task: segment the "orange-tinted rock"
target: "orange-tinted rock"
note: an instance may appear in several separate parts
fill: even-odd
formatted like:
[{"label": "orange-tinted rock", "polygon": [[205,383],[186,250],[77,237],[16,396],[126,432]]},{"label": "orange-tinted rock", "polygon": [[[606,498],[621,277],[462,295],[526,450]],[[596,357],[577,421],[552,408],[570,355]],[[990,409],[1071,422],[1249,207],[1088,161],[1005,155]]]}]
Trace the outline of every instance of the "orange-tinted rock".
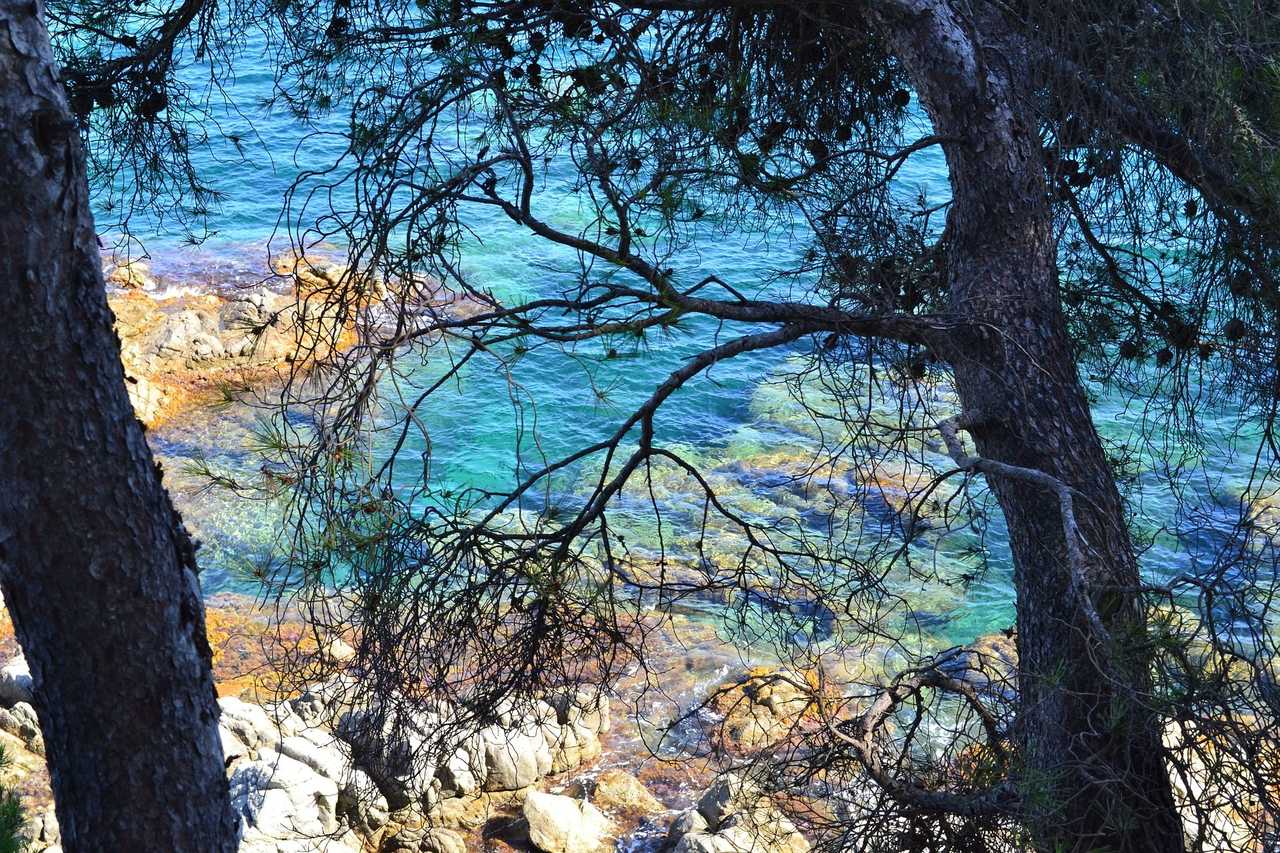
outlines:
[{"label": "orange-tinted rock", "polygon": [[815,718],[818,712],[816,679],[787,670],[759,667],[748,670],[741,679],[719,686],[711,700],[711,708],[723,716],[718,733],[719,746],[736,753],[752,752],[772,746],[788,738],[801,720]]},{"label": "orange-tinted rock", "polygon": [[666,811],[666,807],[654,796],[637,776],[618,768],[610,768],[599,773],[595,778],[576,782],[566,791],[570,796],[587,799],[610,816],[628,818],[651,816]]},{"label": "orange-tinted rock", "polygon": [[230,295],[189,293],[159,299],[135,289],[108,296],[121,342],[121,354],[136,415],[151,427],[192,406],[217,400],[223,389],[280,381],[288,365],[313,363],[355,344],[357,337],[350,310],[329,304],[323,295],[299,291],[289,295],[262,288]]},{"label": "orange-tinted rock", "polygon": [[141,261],[131,261],[116,265],[107,270],[105,278],[108,285],[117,287],[127,290],[153,290],[156,286],[156,281],[152,278],[148,264]]}]

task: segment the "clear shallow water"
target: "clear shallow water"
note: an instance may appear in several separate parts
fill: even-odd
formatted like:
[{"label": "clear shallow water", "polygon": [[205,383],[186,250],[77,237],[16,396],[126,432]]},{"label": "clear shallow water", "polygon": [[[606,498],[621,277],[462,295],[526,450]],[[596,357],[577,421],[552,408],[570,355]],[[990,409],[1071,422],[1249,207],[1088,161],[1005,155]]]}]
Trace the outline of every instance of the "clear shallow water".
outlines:
[{"label": "clear shallow water", "polygon": [[[229,88],[244,112],[222,116],[222,131],[244,139],[244,157],[229,140],[197,158],[204,179],[227,196],[210,220],[214,236],[195,248],[164,223],[135,219],[131,229],[142,241],[163,284],[251,282],[268,274],[268,254],[287,249],[289,241],[277,233],[282,198],[300,168],[326,163],[341,153],[341,116],[311,128],[300,126],[291,116],[254,107],[271,93],[269,71],[246,60]],[[669,401],[658,423],[659,437],[686,450],[722,476],[720,482],[762,513],[795,509],[781,474],[772,477],[767,465],[805,457],[815,444],[798,409],[774,383],[798,350],[751,355],[723,363]],[[253,477],[259,463],[249,449],[256,413],[243,407],[190,413],[151,435],[185,515],[204,547],[201,554],[206,592],[254,589],[241,570],[267,553],[277,541],[279,520],[272,508],[201,488],[203,483],[183,470],[183,462],[199,456],[240,477]],[[602,400],[563,354],[535,353],[520,367],[521,401],[534,403],[539,449],[551,457],[601,437],[686,357],[713,341],[714,326],[692,325],[610,362],[593,366],[596,385],[610,390]],[[1134,481],[1135,529],[1155,536],[1143,565],[1161,578],[1209,562],[1239,517],[1235,501],[1244,487],[1249,456],[1234,457],[1223,440],[1198,450],[1214,477],[1184,478],[1192,511],[1179,508],[1151,460],[1139,459]],[[461,388],[439,395],[424,414],[433,442],[433,476],[460,485],[497,486],[509,481],[515,469],[515,419],[510,386],[492,367],[478,364],[464,374]],[[917,621],[941,642],[962,642],[1009,625],[1014,619],[1003,531],[997,521],[982,542],[962,541],[940,549],[941,575],[957,577],[972,573],[980,560],[966,548],[983,548],[990,568],[972,580],[943,588],[916,588],[905,578],[899,591],[918,600]],[[465,249],[465,269],[477,282],[509,297],[554,293],[572,283],[577,259],[523,233],[491,214],[470,218],[478,238]],[[743,292],[759,291],[805,246],[785,231],[717,233],[713,222],[694,248],[673,260],[680,280],[691,282],[714,270]],[[1095,414],[1105,438],[1122,443],[1150,424],[1120,396],[1099,391]],[[940,157],[930,152],[913,157],[898,178],[904,193],[924,186],[933,200],[946,196],[946,180]],[[581,217],[564,168],[554,163],[539,197],[558,221],[572,226]],[[398,474],[407,490],[423,472],[411,446]],[[664,499],[677,513],[697,510],[673,480]],[[423,365],[414,378],[425,385],[444,365],[440,359]],[[111,215],[98,211],[104,239],[112,240]],[[1221,438],[1234,429],[1234,413],[1223,413]],[[577,486],[566,476],[557,485],[571,496]],[[636,512],[640,548],[647,529]]]}]

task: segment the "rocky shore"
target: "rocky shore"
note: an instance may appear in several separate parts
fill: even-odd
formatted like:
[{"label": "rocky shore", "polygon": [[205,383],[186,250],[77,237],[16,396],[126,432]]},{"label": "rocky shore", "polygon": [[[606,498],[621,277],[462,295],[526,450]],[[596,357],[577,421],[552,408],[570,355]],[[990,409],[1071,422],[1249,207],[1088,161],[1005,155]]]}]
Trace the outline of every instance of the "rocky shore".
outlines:
[{"label": "rocky shore", "polygon": [[[461,710],[442,703],[431,711],[413,712],[376,705],[352,706],[354,682],[340,675],[292,698],[259,704],[224,695],[219,726],[234,811],[241,820],[241,853],[314,853],[345,850],[372,853],[464,853],[476,850],[542,851],[546,853],[600,853],[626,848],[627,835],[640,825],[666,826],[666,846],[682,853],[807,852],[810,844],[746,776],[728,775],[715,782],[689,811],[674,813],[628,771],[592,766],[601,757],[601,736],[611,728],[610,700],[595,690],[567,690],[498,712],[493,722],[463,733],[449,722]],[[43,743],[33,707],[30,676],[20,655],[0,670],[0,741],[26,774],[42,763]],[[30,815],[26,830],[30,853],[61,853],[57,821],[50,804]]]},{"label": "rocky shore", "polygon": [[392,316],[463,316],[479,310],[478,304],[426,277],[407,282],[389,282],[352,272],[341,260],[317,254],[304,257],[285,255],[273,258],[269,274],[245,269],[221,279],[194,275],[177,282],[154,277],[146,262],[104,259],[104,273],[135,413],[150,428],[185,410],[218,397],[222,389],[271,384],[354,345],[365,331]]},{"label": "rocky shore", "polygon": [[[674,796],[660,775],[643,771],[634,754],[619,755],[616,726],[635,727],[631,719],[618,723],[607,692],[591,688],[566,689],[488,712],[481,723],[463,712],[469,710],[441,702],[424,711],[392,696],[379,703],[362,696],[360,676],[351,669],[273,700],[267,643],[297,643],[287,622],[283,630],[248,611],[249,603],[222,596],[210,603],[208,621],[222,711],[219,727],[233,803],[241,822],[241,853],[299,853],[357,851],[364,853],[465,853],[469,851],[541,851],[545,853],[599,853],[667,850],[753,853],[808,850],[808,841],[750,784],[715,782],[705,794],[691,798],[686,791]],[[29,853],[62,853],[44,760],[44,744],[33,704],[31,676],[0,608],[0,744],[8,759],[0,784],[22,796]],[[343,670],[354,651],[336,637],[313,653],[325,656],[328,669]],[[755,833],[751,846],[735,846],[750,834]]]},{"label": "rocky shore", "polygon": [[219,288],[161,288],[142,262],[117,265],[108,262],[109,305],[114,312],[131,402],[139,419],[150,428],[190,407],[215,399],[222,388],[276,382],[294,365],[327,358],[335,349],[349,346],[356,340],[351,312],[332,305],[326,294],[339,283],[343,269],[329,262],[280,261],[276,276],[252,287]]},{"label": "rocky shore", "polygon": [[[756,751],[773,749],[806,725],[814,693],[805,672],[757,666],[714,684],[705,697],[707,736],[725,759],[698,772],[682,765],[681,773],[707,786],[699,793],[672,793],[619,738],[615,729],[635,727],[634,719],[615,720],[617,703],[603,689],[568,688],[474,715],[474,710],[444,702],[422,706],[393,695],[376,702],[363,695],[360,674],[352,669],[271,700],[263,678],[239,678],[236,673],[264,669],[250,651],[267,638],[252,636],[254,621],[221,599],[211,607],[209,620],[222,711],[219,727],[233,804],[241,823],[241,853],[466,853],[470,851],[566,853],[657,853],[808,853],[812,844],[788,814],[772,796],[752,759]],[[10,655],[0,669],[0,743],[8,759],[0,783],[23,796],[29,853],[62,853],[44,765],[44,744],[33,704],[31,676],[8,630],[0,630],[0,655]],[[998,633],[939,655],[938,666],[980,691],[999,695],[1010,689],[1017,658],[1011,637]],[[1238,806],[1226,788],[1213,794],[1227,803],[1207,818],[1214,833],[1245,840],[1256,813]],[[1205,744],[1185,754],[1198,794],[1205,785],[1229,786],[1231,778],[1206,763]],[[340,670],[355,654],[340,638],[312,651]],[[1170,727],[1166,744],[1179,753],[1189,748],[1188,732]],[[618,686],[626,708],[633,699],[626,684]]]}]

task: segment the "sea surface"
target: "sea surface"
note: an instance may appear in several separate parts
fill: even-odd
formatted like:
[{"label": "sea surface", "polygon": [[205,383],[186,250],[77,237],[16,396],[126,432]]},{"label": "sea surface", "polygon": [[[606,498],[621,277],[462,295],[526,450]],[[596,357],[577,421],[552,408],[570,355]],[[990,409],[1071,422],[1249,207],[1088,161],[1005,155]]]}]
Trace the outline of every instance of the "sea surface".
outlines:
[{"label": "sea surface", "polygon": [[[260,106],[272,93],[272,74],[248,54],[223,84],[238,108],[218,113],[211,150],[196,152],[196,164],[205,181],[226,196],[209,217],[211,236],[194,246],[172,222],[135,215],[126,244],[114,211],[98,208],[97,217],[104,242],[147,256],[163,287],[232,286],[267,277],[270,257],[290,247],[281,225],[282,198],[300,171],[329,163],[341,153],[346,119],[338,114],[306,127],[285,111]],[[516,427],[523,412],[527,453],[535,431],[539,448],[550,457],[601,437],[687,357],[714,342],[715,326],[695,323],[608,363],[592,362],[592,384],[577,362],[554,352],[535,352],[520,365],[518,394],[493,367],[477,364],[421,413],[431,435],[432,476],[440,482],[491,487],[510,482],[516,470]],[[1239,411],[1211,413],[1206,434],[1192,445],[1161,432],[1162,411],[1108,386],[1093,384],[1095,420],[1107,441],[1137,449],[1124,486],[1133,503],[1133,527],[1148,546],[1142,557],[1144,569],[1155,580],[1206,569],[1235,527],[1257,440]],[[723,482],[767,515],[769,502],[785,505],[787,467],[816,447],[813,426],[782,382],[804,356],[805,345],[725,361],[675,396],[659,418],[658,436],[724,474]],[[252,450],[252,436],[263,414],[245,405],[188,412],[151,435],[185,517],[200,539],[205,593],[257,591],[243,569],[269,555],[280,539],[280,516],[271,507],[208,488],[182,464],[198,457],[235,476],[252,476],[261,463]],[[1013,624],[1013,599],[1005,534],[997,518],[981,538],[937,549],[935,574],[952,582],[931,587],[908,576],[897,591],[914,604],[916,622],[941,646],[963,643]],[[489,213],[467,218],[475,236],[464,248],[464,269],[475,282],[511,299],[559,292],[572,283],[577,261]],[[713,271],[744,293],[764,292],[804,249],[804,229],[781,227],[762,232],[718,223],[713,215],[691,248],[671,260],[679,281],[692,282]],[[571,227],[584,217],[566,163],[553,161],[540,185],[538,203],[553,220]],[[913,156],[897,178],[898,192],[946,199],[946,172],[938,153],[930,151]],[[677,519],[693,517],[693,493],[673,480],[661,500]],[[720,672],[735,655],[707,647],[706,666]],[[424,472],[421,463],[398,468],[407,491]],[[1163,450],[1193,464],[1175,471],[1163,470]],[[442,368],[443,360],[426,361],[417,378],[426,383]],[[657,547],[642,537],[657,533],[637,519],[637,549]],[[556,486],[570,496],[581,486],[564,477]],[[1135,437],[1152,436],[1173,446],[1157,449]],[[407,448],[409,458],[424,450],[420,445]]]}]

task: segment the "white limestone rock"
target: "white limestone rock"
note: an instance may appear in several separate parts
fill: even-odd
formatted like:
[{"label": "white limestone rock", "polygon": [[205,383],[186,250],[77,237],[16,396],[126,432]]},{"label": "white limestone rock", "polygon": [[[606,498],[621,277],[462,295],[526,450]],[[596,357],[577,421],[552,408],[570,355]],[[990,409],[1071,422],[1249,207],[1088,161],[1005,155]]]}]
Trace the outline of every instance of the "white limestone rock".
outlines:
[{"label": "white limestone rock", "polygon": [[0,704],[10,708],[18,703],[23,702],[30,704],[34,703],[33,682],[28,663],[23,655],[20,653],[0,668]]},{"label": "white limestone rock", "polygon": [[596,853],[602,849],[612,829],[611,823],[599,809],[584,800],[578,800],[565,796],[532,791],[524,801],[523,814],[529,825],[530,841],[543,853]]},{"label": "white limestone rock", "polygon": [[235,697],[223,697],[219,699],[221,714],[219,724],[252,751],[263,747],[274,747],[279,743],[280,733],[270,716],[261,706],[246,702]]},{"label": "white limestone rock", "polygon": [[518,729],[510,730],[497,726],[489,726],[480,733],[485,745],[485,761],[488,771],[484,787],[488,791],[513,791],[530,786],[549,773],[553,765],[553,757],[540,728],[534,725],[527,725]]},{"label": "white limestone rock", "polygon": [[338,829],[337,816],[338,785],[332,780],[324,778],[302,763],[269,749],[262,749],[256,761],[244,763],[234,770],[229,781],[233,808],[243,819],[246,837],[283,840],[314,839],[334,833]]}]

